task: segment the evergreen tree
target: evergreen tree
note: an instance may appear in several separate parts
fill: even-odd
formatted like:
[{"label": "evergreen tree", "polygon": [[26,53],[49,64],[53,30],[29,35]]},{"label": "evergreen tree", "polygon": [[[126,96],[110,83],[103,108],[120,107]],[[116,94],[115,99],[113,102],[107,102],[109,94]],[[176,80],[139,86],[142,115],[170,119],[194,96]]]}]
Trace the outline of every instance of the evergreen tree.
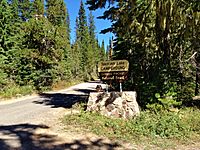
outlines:
[{"label": "evergreen tree", "polygon": [[[81,1],[80,6],[78,14],[78,29],[79,33],[78,38],[79,36],[81,42],[82,41],[85,39],[85,36],[88,32],[87,21],[86,14],[83,2],[82,1],[82,0]],[[84,35],[82,35],[83,32]]]},{"label": "evergreen tree", "polygon": [[47,17],[50,22],[54,25],[55,25],[59,26],[64,24],[65,25],[66,25],[67,13],[66,6],[63,0],[47,0]]},{"label": "evergreen tree", "polygon": [[21,0],[19,4],[20,6],[20,10],[19,14],[20,14],[22,20],[25,21],[29,20],[31,17],[31,10],[32,12],[31,8],[32,10],[31,6],[31,2],[28,0]]},{"label": "evergreen tree", "polygon": [[15,21],[19,21],[19,0],[12,0],[11,3],[11,5],[12,13],[15,19]]},{"label": "evergreen tree", "polygon": [[35,14],[35,17],[43,17],[44,13],[44,0],[34,0],[33,3],[33,10],[32,11],[34,16]]},{"label": "evergreen tree", "polygon": [[79,44],[79,45],[81,52],[81,67],[83,74],[84,72],[83,78],[86,80],[90,79],[90,75],[89,72],[91,72],[91,67],[89,65],[91,64],[92,60],[90,56],[92,55],[91,52],[92,47],[91,47],[89,34],[89,30],[87,24],[87,20],[84,5],[82,1],[81,0],[80,7],[78,14],[77,28],[77,32],[76,30],[77,35],[76,39]]},{"label": "evergreen tree", "polygon": [[50,87],[56,79],[57,77],[57,72],[56,67],[59,65],[60,55],[62,51],[58,49],[56,44],[55,33],[56,31],[52,24],[45,18],[42,18],[38,20],[33,18],[34,19],[31,19],[23,25],[23,29],[25,32],[23,39],[23,45],[24,45],[23,49],[24,49],[22,57],[20,59],[20,64],[18,64],[18,68],[20,68],[19,72],[18,73],[18,80],[19,84],[29,85],[32,84],[37,88],[35,89],[39,90],[44,89]]},{"label": "evergreen tree", "polygon": [[69,39],[67,39],[70,45],[70,31],[71,33],[70,26],[70,18],[67,8],[66,10],[66,26],[67,38]]},{"label": "evergreen tree", "polygon": [[75,28],[76,34],[76,38],[75,42],[72,47],[72,52],[73,62],[72,60],[73,64],[72,63],[73,68],[72,66],[72,71],[75,76],[76,77],[80,77],[80,79],[83,74],[81,67],[81,63],[82,55],[80,47],[80,43],[79,30],[78,28],[79,24],[79,20],[77,16],[76,20],[76,24]]},{"label": "evergreen tree", "polygon": [[14,74],[17,69],[15,60],[18,60],[18,54],[20,54],[19,50],[21,49],[19,47],[20,43],[19,28],[17,24],[15,21],[14,15],[11,7],[6,0],[2,0],[1,2],[0,0],[0,53],[1,57],[0,61],[1,61],[0,71],[0,75],[2,80],[0,84],[5,83],[6,80],[11,82],[12,81],[15,79],[15,75]]},{"label": "evergreen tree", "polygon": [[105,60],[105,45],[104,47],[105,44],[103,39],[102,42],[100,49],[99,47],[99,56],[101,61]]},{"label": "evergreen tree", "polygon": [[95,30],[96,30],[94,19],[94,16],[93,16],[91,11],[90,10],[89,17],[89,22],[88,20],[89,24],[88,27],[89,27],[90,43],[91,47],[90,51],[91,51],[88,57],[90,57],[91,60],[90,65],[91,70],[92,78],[95,78],[97,71],[96,73],[97,67],[97,65],[101,58],[100,57],[99,49],[98,46],[98,42],[96,36]]},{"label": "evergreen tree", "polygon": [[63,51],[60,55],[61,59],[60,58],[60,63],[57,69],[60,75],[61,79],[71,78],[72,58],[72,54],[70,43],[70,34],[69,19],[69,15],[65,4],[63,0],[48,0],[47,3],[47,17],[49,21],[53,24],[56,29],[55,38],[57,44],[57,49],[61,49]]},{"label": "evergreen tree", "polygon": [[96,36],[95,29],[96,29],[94,20],[94,16],[93,16],[91,11],[90,10],[89,17],[89,32],[92,44],[95,44],[93,45],[95,48]]}]

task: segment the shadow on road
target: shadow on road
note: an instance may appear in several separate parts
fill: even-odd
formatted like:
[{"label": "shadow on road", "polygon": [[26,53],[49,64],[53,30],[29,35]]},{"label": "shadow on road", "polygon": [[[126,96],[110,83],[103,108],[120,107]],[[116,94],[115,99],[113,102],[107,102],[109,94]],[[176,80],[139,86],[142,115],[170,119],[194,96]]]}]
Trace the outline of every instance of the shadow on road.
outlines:
[{"label": "shadow on road", "polygon": [[[98,149],[103,148],[109,150],[113,150],[121,145],[114,143],[109,143],[105,142],[101,139],[97,139],[94,141],[90,141],[90,140],[86,142],[83,140],[75,140],[71,142],[67,143],[63,143],[59,141],[56,135],[52,135],[46,134],[48,132],[44,132],[44,134],[34,132],[38,129],[48,129],[48,127],[43,125],[24,124],[20,124],[18,125],[14,125],[0,126],[0,150],[79,150]],[[16,142],[18,143],[16,146]],[[12,145],[15,144],[14,146]]]},{"label": "shadow on road", "polygon": [[86,143],[85,140],[75,140],[74,142],[70,143],[63,144],[64,149],[71,150],[93,150],[98,149],[98,150],[102,149],[109,150],[114,150],[119,147],[121,146],[117,143],[107,143],[103,142],[103,139],[99,138],[101,139],[98,139],[94,141],[90,141]]},{"label": "shadow on road", "polygon": [[5,150],[10,150],[10,146],[3,141],[5,140],[0,139],[0,149]]},{"label": "shadow on road", "polygon": [[88,98],[88,95],[84,95],[68,94],[55,93],[51,94],[53,93],[50,94],[46,93],[42,93],[41,95],[40,93],[40,97],[42,97],[42,99],[34,101],[34,103],[39,104],[49,105],[53,108],[63,107],[64,108],[72,108],[73,105],[77,103],[86,102]]},{"label": "shadow on road", "polygon": [[41,93],[40,96],[43,99],[41,99],[34,101],[34,103],[39,104],[49,105],[53,108],[63,107],[64,108],[72,108],[73,105],[77,103],[84,103],[86,104],[88,100],[89,94],[91,92],[95,91],[95,89],[76,89],[72,91],[79,93],[77,94],[73,94],[57,93]]}]

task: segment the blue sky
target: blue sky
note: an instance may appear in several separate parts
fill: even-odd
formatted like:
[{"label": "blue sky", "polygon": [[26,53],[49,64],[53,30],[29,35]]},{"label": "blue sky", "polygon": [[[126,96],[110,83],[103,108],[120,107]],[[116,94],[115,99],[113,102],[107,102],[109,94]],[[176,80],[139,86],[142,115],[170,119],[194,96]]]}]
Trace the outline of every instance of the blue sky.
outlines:
[{"label": "blue sky", "polygon": [[[94,19],[96,27],[96,34],[101,44],[102,40],[104,40],[105,44],[105,46],[109,44],[109,38],[113,37],[112,36],[112,33],[102,34],[100,34],[100,31],[105,28],[110,27],[111,24],[110,21],[101,19],[97,19],[97,17],[102,15],[104,11],[103,9],[99,9],[97,10],[92,12],[94,16]],[[71,40],[74,41],[75,39],[75,22],[76,18],[78,15],[78,13],[80,5],[80,0],[65,0],[65,4],[66,3],[70,18],[71,35]],[[88,16],[89,12],[88,7],[89,6],[85,5],[86,15]],[[84,4],[86,1],[87,0],[83,0]],[[88,17],[86,18],[88,19]]]}]

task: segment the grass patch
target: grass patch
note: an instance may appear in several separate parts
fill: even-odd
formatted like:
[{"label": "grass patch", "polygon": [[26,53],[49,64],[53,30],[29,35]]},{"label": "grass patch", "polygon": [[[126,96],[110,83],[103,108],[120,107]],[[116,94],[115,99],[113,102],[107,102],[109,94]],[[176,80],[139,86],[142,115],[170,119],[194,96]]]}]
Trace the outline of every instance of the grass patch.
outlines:
[{"label": "grass patch", "polygon": [[200,126],[199,128],[200,120],[200,110],[193,108],[184,108],[186,109],[181,109],[177,112],[161,112],[156,114],[148,111],[141,112],[140,116],[132,120],[112,119],[103,116],[96,113],[82,112],[80,114],[68,115],[64,117],[64,123],[73,127],[78,128],[84,129],[92,132],[98,135],[102,135],[107,137],[111,139],[115,139],[124,140],[128,142],[136,143],[140,143],[154,145],[164,148],[168,147],[175,147],[178,141],[179,144],[186,144],[192,141],[200,139],[199,137],[200,133]]},{"label": "grass patch", "polygon": [[14,85],[6,88],[2,91],[0,91],[0,97],[7,98],[22,96],[27,95],[33,93],[34,89],[32,86],[22,86]]}]

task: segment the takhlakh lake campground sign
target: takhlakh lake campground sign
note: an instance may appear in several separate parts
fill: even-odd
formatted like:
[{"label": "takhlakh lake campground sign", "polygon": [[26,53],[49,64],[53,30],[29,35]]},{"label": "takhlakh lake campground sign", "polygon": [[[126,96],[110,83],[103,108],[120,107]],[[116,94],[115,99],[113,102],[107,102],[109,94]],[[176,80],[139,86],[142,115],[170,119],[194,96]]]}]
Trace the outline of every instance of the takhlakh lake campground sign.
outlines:
[{"label": "takhlakh lake campground sign", "polygon": [[115,60],[111,61],[103,61],[98,63],[98,71],[100,75],[100,77],[102,81],[115,80],[119,82],[123,82],[127,77],[129,66],[129,62],[126,60]]}]

